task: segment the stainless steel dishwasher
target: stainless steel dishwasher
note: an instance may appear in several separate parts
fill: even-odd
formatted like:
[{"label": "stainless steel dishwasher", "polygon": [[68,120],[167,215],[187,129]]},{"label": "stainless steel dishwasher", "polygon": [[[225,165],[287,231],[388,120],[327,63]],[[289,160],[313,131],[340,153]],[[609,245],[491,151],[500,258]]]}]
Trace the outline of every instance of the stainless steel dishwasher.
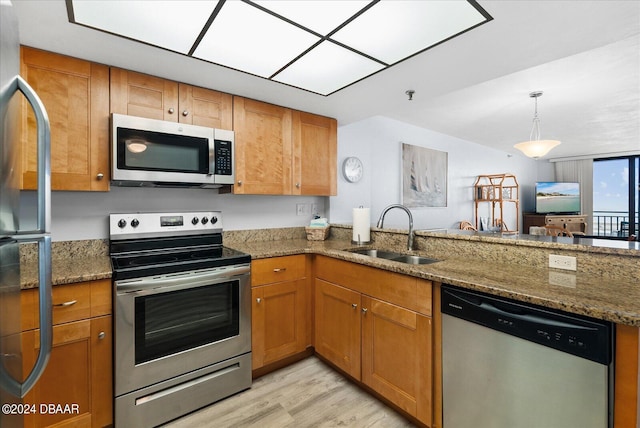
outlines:
[{"label": "stainless steel dishwasher", "polygon": [[612,428],[613,336],[611,323],[574,315],[443,285],[442,293],[443,428]]}]

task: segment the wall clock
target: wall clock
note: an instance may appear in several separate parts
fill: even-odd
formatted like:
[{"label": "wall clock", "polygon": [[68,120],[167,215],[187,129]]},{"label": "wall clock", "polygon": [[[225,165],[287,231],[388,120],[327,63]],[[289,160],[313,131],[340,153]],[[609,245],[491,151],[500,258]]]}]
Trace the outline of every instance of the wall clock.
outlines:
[{"label": "wall clock", "polygon": [[358,182],[362,178],[363,174],[363,166],[362,162],[359,158],[355,157],[347,157],[343,162],[342,167],[342,171],[344,176],[346,180],[353,183]]}]

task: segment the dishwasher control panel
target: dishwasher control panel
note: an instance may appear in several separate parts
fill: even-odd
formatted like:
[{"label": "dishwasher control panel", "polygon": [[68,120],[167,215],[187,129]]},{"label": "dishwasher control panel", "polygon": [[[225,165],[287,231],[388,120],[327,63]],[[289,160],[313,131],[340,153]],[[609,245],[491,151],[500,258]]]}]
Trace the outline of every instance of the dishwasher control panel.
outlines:
[{"label": "dishwasher control panel", "polygon": [[612,330],[611,323],[524,303],[443,285],[442,290],[441,309],[442,313],[466,320],[486,327],[606,365],[611,364],[612,354],[611,350]]}]

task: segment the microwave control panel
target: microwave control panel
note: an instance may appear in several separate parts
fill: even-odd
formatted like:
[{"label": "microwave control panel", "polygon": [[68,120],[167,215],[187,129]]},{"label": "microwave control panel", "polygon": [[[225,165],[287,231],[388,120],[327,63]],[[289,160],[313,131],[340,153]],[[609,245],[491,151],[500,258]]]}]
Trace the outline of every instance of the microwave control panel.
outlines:
[{"label": "microwave control panel", "polygon": [[219,140],[215,140],[215,168],[214,175],[225,175],[229,176],[232,175],[233,167],[233,152],[232,154],[233,143],[230,141]]}]

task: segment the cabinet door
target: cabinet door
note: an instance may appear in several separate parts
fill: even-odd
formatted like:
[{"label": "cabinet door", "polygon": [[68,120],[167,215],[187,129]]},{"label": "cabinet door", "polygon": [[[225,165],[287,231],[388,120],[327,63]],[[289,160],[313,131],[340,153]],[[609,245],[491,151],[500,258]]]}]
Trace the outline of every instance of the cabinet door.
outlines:
[{"label": "cabinet door", "polygon": [[[112,409],[113,394],[112,385],[112,354],[111,315],[63,324],[53,326],[53,343],[51,355],[45,371],[36,385],[24,399],[24,403],[36,404],[36,413],[25,415],[24,427],[44,427],[52,425],[59,427],[102,427],[112,424]],[[39,351],[39,329],[22,332],[23,360],[23,369],[25,373],[32,368]]]},{"label": "cabinet door", "polygon": [[184,123],[214,128],[230,130],[233,128],[232,105],[232,96],[227,94],[207,89],[183,84],[179,84],[179,122]]},{"label": "cabinet door", "polygon": [[361,319],[360,294],[356,292],[327,282],[316,278],[315,283],[315,346],[316,352],[359,381],[361,376],[360,347]]},{"label": "cabinet door", "polygon": [[306,279],[279,283],[258,287],[252,289],[253,302],[252,313],[252,361],[254,370],[263,366],[300,352],[304,351],[309,344],[309,327],[311,319],[307,296]]},{"label": "cabinet door", "polygon": [[302,195],[319,195],[328,196],[337,194],[337,166],[336,162],[337,150],[337,121],[334,119],[297,111],[293,111],[293,194]]},{"label": "cabinet door", "polygon": [[281,107],[239,97],[234,97],[233,117],[235,136],[236,162],[236,183],[234,187],[234,194],[273,194],[282,195],[291,194],[291,161],[292,115],[291,110]]},{"label": "cabinet door", "polygon": [[[37,92],[47,111],[51,128],[51,184],[53,190],[108,191],[109,185],[109,70],[106,66],[22,46],[21,53],[21,75]],[[26,99],[22,104],[21,126],[22,158],[22,189],[35,189],[37,178],[37,128],[34,115]]]},{"label": "cabinet door", "polygon": [[431,326],[431,319],[406,309],[363,295],[362,300],[363,315],[362,328],[362,381],[367,385],[407,412],[426,424],[431,426],[432,414],[432,400],[431,387],[432,383]]},{"label": "cabinet door", "polygon": [[[53,326],[53,343],[51,355],[45,371],[35,386],[24,399],[24,403],[34,403],[37,407],[36,412],[25,416],[25,427],[44,427],[52,425],[65,426],[91,427],[91,324],[90,319]],[[23,363],[27,370],[33,365],[39,351],[39,330],[31,330],[23,333]],[[48,409],[47,404],[61,405],[62,409]],[[41,410],[41,404],[45,404],[45,409]]]},{"label": "cabinet door", "polygon": [[110,71],[111,107],[111,113],[115,113],[175,122],[179,122],[178,89],[178,83],[156,77],[112,67]]}]

